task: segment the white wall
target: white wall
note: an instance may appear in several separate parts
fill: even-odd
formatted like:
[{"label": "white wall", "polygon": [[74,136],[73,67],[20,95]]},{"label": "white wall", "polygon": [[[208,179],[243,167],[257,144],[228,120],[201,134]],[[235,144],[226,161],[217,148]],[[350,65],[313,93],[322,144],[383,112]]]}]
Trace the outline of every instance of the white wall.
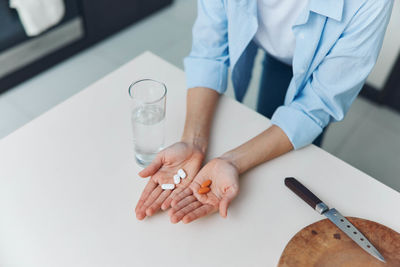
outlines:
[{"label": "white wall", "polygon": [[400,0],[394,0],[395,4],[393,10],[390,23],[389,23],[388,27],[384,41],[383,47],[379,57],[376,65],[373,71],[368,78],[367,83],[373,86],[377,89],[382,89],[394,64],[396,59],[400,52]]}]

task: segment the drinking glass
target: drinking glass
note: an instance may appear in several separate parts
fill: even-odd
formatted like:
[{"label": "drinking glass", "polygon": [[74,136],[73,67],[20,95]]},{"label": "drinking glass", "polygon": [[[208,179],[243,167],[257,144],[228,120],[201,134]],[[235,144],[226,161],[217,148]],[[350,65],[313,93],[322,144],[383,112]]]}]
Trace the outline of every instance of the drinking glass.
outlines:
[{"label": "drinking glass", "polygon": [[144,79],[132,83],[129,88],[129,93],[131,100],[131,118],[133,133],[133,139],[135,155],[135,158],[138,164],[142,166],[146,166],[151,163],[157,153],[163,148],[165,136],[166,97],[167,89],[163,83],[150,79]]}]

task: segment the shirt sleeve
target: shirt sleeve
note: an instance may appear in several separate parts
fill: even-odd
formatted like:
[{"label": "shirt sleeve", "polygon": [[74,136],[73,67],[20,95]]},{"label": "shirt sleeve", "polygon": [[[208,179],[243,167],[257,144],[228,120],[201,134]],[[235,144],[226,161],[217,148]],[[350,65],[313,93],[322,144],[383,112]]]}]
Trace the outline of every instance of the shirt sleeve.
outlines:
[{"label": "shirt sleeve", "polygon": [[187,88],[200,87],[206,87],[215,90],[220,93],[225,93],[227,86],[227,79],[229,63],[228,40],[228,30],[226,12],[223,0],[198,0],[198,15],[193,28],[193,32],[192,49],[189,55],[184,60],[184,65],[187,83]]},{"label": "shirt sleeve", "polygon": [[342,120],[347,112],[351,104],[357,96],[375,64],[383,42],[385,32],[390,18],[393,2],[392,0],[372,0],[364,4],[353,17],[334,46],[313,73],[302,89],[298,93],[292,102],[278,108],[271,119],[272,123],[280,127],[286,134],[296,149],[306,146],[314,140],[330,122]]}]

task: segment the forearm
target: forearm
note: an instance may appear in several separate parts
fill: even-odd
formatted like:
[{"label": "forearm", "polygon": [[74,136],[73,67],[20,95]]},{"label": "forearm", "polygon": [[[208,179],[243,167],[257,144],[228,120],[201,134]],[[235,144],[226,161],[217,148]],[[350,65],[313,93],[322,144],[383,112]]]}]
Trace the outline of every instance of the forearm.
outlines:
[{"label": "forearm", "polygon": [[212,120],[219,97],[219,93],[211,89],[200,87],[188,89],[187,95],[187,99],[186,118],[184,130],[182,137],[182,141],[195,144],[195,145],[199,146],[205,154],[208,144]]},{"label": "forearm", "polygon": [[277,126],[274,125],[269,128],[260,134],[238,147],[224,154],[221,158],[225,159],[232,163],[238,170],[239,174],[240,174],[260,164],[268,161],[286,153],[292,150],[293,147],[290,141],[284,132]]}]

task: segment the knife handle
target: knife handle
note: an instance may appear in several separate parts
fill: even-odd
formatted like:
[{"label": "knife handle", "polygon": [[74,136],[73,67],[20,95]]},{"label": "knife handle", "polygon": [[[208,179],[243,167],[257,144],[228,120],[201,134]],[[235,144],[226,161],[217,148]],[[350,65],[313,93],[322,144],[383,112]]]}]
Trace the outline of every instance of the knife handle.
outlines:
[{"label": "knife handle", "polygon": [[307,203],[314,209],[318,211],[321,214],[326,211],[328,210],[328,208],[321,200],[302,184],[296,179],[292,177],[287,177],[289,178],[285,178],[285,185],[290,189],[297,195]]}]

